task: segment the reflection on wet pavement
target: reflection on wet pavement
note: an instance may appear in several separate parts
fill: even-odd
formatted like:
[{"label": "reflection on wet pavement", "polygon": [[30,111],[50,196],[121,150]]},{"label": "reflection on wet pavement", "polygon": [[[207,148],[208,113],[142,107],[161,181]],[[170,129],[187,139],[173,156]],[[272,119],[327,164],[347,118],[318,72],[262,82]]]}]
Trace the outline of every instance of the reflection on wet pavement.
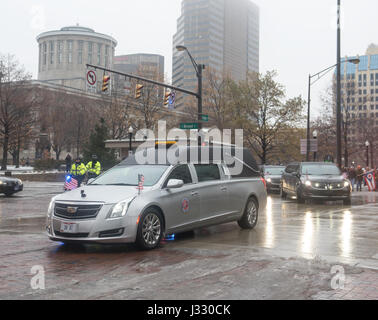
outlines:
[{"label": "reflection on wet pavement", "polygon": [[[354,193],[352,206],[345,206],[338,202],[309,202],[305,204],[299,204],[294,200],[283,200],[277,195],[268,196],[267,208],[259,213],[259,223],[253,231],[241,230],[236,223],[232,223],[205,228],[189,233],[176,235],[172,238],[164,240],[161,245],[162,249],[189,248],[220,248],[224,247],[233,248],[248,248],[255,251],[263,251],[274,256],[311,258],[318,257],[342,263],[357,263],[378,269],[378,193]],[[4,199],[0,203],[0,234],[11,236],[17,235],[21,236],[30,234],[39,235],[49,248],[55,248],[50,253],[62,252],[62,247],[57,243],[50,242],[44,233],[45,212],[51,197],[51,192],[59,193],[62,188],[59,184],[47,187],[43,195],[42,189],[30,187],[30,191],[35,192],[33,201],[29,192],[27,197]],[[86,246],[86,251],[103,253],[114,250],[130,250],[130,246],[117,247],[91,246]]]},{"label": "reflection on wet pavement", "polygon": [[378,268],[378,260],[374,257],[378,252],[378,214],[377,193],[366,195],[354,195],[352,206],[345,206],[339,202],[313,203],[297,204],[295,200],[282,201],[277,195],[269,196],[266,210],[260,213],[258,226],[252,231],[241,230],[234,224],[230,224],[207,228],[207,233],[196,231],[196,237],[190,242],[176,244],[182,246],[208,246],[212,245],[242,247],[248,247],[260,249],[269,249],[272,255],[293,256],[308,258],[319,257],[342,263],[357,263],[374,268]]}]

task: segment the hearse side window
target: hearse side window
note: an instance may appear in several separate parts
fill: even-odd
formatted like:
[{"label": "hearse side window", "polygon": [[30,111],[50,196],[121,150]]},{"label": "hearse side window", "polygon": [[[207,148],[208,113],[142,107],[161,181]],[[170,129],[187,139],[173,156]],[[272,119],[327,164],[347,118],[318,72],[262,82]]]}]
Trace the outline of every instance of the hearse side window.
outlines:
[{"label": "hearse side window", "polygon": [[188,165],[181,165],[173,169],[166,181],[165,185],[167,184],[170,179],[174,179],[183,180],[184,184],[189,184],[193,182],[192,179],[190,171]]},{"label": "hearse side window", "polygon": [[208,164],[202,165],[204,164],[202,164],[194,165],[198,177],[198,181],[201,182],[219,180],[221,179],[218,165],[216,164]]}]

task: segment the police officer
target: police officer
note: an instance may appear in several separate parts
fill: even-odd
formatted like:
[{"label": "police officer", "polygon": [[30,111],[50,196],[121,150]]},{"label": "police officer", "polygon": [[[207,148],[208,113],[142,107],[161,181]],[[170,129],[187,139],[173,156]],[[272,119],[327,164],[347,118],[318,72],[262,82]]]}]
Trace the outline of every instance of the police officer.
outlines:
[{"label": "police officer", "polygon": [[97,177],[100,173],[101,171],[101,165],[99,161],[98,162],[98,158],[96,155],[92,155],[92,159],[91,161],[87,163],[86,167],[88,171],[88,178],[93,178]]},{"label": "police officer", "polygon": [[79,156],[72,165],[70,173],[72,174],[73,178],[77,180],[78,182],[78,186],[79,188],[81,184],[85,177],[87,171],[86,167],[84,163],[82,163],[82,160]]}]

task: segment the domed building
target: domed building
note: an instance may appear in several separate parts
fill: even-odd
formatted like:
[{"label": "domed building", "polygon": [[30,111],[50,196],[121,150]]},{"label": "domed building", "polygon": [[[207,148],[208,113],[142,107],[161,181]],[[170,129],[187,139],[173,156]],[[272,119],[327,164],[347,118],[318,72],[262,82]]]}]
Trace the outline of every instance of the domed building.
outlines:
[{"label": "domed building", "polygon": [[61,85],[82,90],[86,90],[86,73],[87,69],[86,64],[91,64],[109,68],[112,68],[117,42],[113,37],[96,32],[92,29],[77,25],[73,26],[65,27],[59,30],[45,32],[37,36],[37,41],[39,45],[39,59],[38,80]]}]

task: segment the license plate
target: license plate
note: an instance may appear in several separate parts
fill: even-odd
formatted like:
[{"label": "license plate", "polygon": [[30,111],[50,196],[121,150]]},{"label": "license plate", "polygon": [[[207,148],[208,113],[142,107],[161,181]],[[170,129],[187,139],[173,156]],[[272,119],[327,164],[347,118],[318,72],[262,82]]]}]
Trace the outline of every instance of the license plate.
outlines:
[{"label": "license plate", "polygon": [[14,187],[14,191],[18,191],[20,187],[17,185]]},{"label": "license plate", "polygon": [[65,233],[76,233],[77,231],[77,226],[79,226],[75,223],[67,223],[63,222],[61,223],[60,232]]}]

